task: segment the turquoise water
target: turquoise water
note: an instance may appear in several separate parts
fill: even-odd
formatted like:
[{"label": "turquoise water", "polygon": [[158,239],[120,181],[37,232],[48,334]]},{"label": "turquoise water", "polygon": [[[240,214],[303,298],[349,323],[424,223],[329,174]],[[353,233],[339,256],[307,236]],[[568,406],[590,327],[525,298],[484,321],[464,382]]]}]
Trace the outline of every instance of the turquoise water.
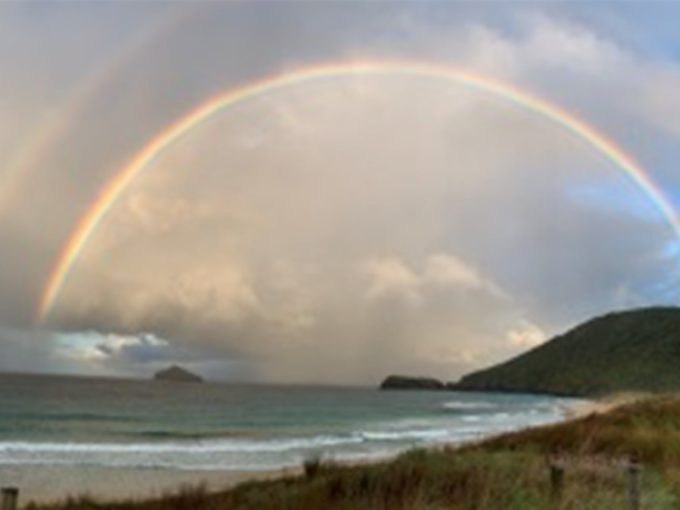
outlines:
[{"label": "turquoise water", "polygon": [[60,465],[138,467],[177,469],[265,470],[300,464],[304,459],[316,456],[341,460],[356,460],[389,457],[412,447],[473,440],[501,432],[561,420],[564,409],[573,401],[542,396],[441,392],[382,392],[375,389],[289,386],[256,386],[213,384],[192,384],[34,376],[0,376],[0,465]]}]

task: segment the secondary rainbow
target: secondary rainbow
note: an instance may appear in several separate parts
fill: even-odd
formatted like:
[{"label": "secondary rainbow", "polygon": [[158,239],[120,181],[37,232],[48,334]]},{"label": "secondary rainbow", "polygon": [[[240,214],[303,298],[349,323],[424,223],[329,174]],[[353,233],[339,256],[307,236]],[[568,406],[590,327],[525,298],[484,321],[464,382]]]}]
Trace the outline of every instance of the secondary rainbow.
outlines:
[{"label": "secondary rainbow", "polygon": [[166,149],[194,128],[214,115],[232,106],[273,91],[315,80],[357,76],[410,76],[449,81],[508,101],[525,110],[545,118],[583,140],[624,173],[648,196],[668,222],[675,234],[680,240],[680,220],[670,201],[635,159],[602,133],[582,119],[552,103],[510,84],[461,69],[447,66],[399,61],[379,62],[360,61],[316,66],[275,75],[228,91],[205,102],[158,133],[124,166],[109,180],[83,215],[70,235],[50,273],[36,311],[36,322],[42,322],[47,318],[79,256],[93,234],[121,195],[140,173]]},{"label": "secondary rainbow", "polygon": [[138,53],[165,33],[175,29],[187,16],[186,8],[181,8],[161,17],[150,26],[145,26],[127,40],[110,56],[101,60],[99,65],[91,72],[82,77],[78,83],[72,88],[65,99],[55,107],[48,110],[41,121],[25,140],[20,144],[0,172],[0,214],[5,214],[12,205],[11,201],[22,198],[19,188],[24,178],[40,168],[48,167],[48,159],[63,137],[79,118],[95,97],[109,86],[111,82]]}]

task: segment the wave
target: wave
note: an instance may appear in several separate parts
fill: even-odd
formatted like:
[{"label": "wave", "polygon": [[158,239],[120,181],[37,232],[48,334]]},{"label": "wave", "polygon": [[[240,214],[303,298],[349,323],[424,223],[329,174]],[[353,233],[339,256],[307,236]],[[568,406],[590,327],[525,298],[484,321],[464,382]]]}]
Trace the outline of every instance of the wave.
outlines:
[{"label": "wave", "polygon": [[[455,421],[440,421],[430,422],[429,426],[422,420],[415,423],[399,423],[400,427],[390,426],[351,431],[345,434],[330,434],[305,437],[288,437],[255,439],[243,437],[207,436],[160,431],[145,431],[136,435],[140,440],[113,442],[46,442],[21,440],[0,442],[0,462],[8,456],[30,454],[65,454],[69,455],[86,454],[205,454],[232,453],[277,453],[327,448],[338,449],[375,443],[400,443],[454,441],[474,435],[496,431],[500,422],[505,422],[510,429],[552,420],[547,415],[545,420],[527,419],[527,415],[497,412],[480,415],[466,415]],[[144,441],[144,436],[150,440]]]},{"label": "wave", "polygon": [[300,465],[311,454],[339,460],[369,460],[397,455],[403,448],[399,443],[391,442],[383,448],[375,447],[376,443],[360,433],[344,436],[320,436],[257,441],[245,440],[179,441],[160,443],[69,443],[44,442],[36,443],[24,441],[0,442],[0,465],[54,466],[191,470],[258,471],[265,471]]},{"label": "wave", "polygon": [[109,454],[122,453],[238,453],[279,452],[362,443],[363,439],[359,435],[353,436],[316,436],[309,438],[276,439],[259,441],[245,440],[182,441],[150,443],[88,443],[72,442],[58,443],[18,441],[12,442],[0,442],[0,454],[7,453],[66,453],[70,454],[85,453],[105,453]]},{"label": "wave", "polygon": [[[557,420],[559,416],[544,412],[540,416],[524,412],[507,413],[503,407],[482,403],[484,409],[495,408],[476,414],[472,412],[447,416],[414,418],[371,424],[364,423],[344,432],[330,432],[307,436],[243,436],[243,430],[219,435],[193,437],[189,435],[150,428],[120,440],[71,442],[16,440],[0,441],[0,465],[39,465],[190,470],[260,471],[300,465],[310,455],[320,455],[325,458],[341,460],[367,460],[394,456],[414,446],[464,442],[531,425]],[[479,403],[451,401],[444,404],[469,408]]]},{"label": "wave", "polygon": [[[251,472],[274,471],[301,465],[301,459],[288,459],[280,462],[260,461],[252,463],[246,463],[239,460],[231,462],[225,461],[216,462],[209,460],[203,461],[175,459],[165,461],[153,459],[127,458],[112,459],[108,458],[93,459],[33,458],[29,459],[0,459],[0,466],[49,466],[89,468],[120,468],[186,471],[228,471]],[[357,457],[358,461],[364,457]]]},{"label": "wave", "polygon": [[465,411],[479,410],[492,409],[497,408],[497,405],[489,402],[473,401],[450,401],[442,404],[441,407],[448,410]]},{"label": "wave", "polygon": [[451,437],[453,431],[446,429],[430,429],[428,430],[413,430],[391,431],[360,432],[361,436],[368,440],[377,441],[393,441],[416,440],[420,439],[424,440],[443,439]]},{"label": "wave", "polygon": [[374,430],[360,431],[345,435],[332,435],[277,439],[258,440],[236,439],[192,440],[154,442],[133,442],[129,443],[39,442],[20,441],[0,442],[0,454],[43,453],[87,454],[92,453],[117,454],[142,453],[151,454],[180,453],[191,454],[210,453],[271,453],[315,449],[327,447],[342,447],[374,442],[398,442],[418,440],[454,439],[458,436],[467,434],[471,430],[457,426],[455,429],[416,429],[394,430]]}]

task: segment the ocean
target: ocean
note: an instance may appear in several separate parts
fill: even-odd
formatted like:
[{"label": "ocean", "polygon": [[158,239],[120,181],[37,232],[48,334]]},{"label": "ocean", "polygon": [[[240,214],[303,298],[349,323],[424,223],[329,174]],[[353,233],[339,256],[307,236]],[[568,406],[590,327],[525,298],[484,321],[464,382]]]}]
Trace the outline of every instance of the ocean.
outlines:
[{"label": "ocean", "polygon": [[383,391],[367,388],[201,384],[18,375],[1,375],[0,380],[0,466],[61,466],[182,470],[265,471],[300,465],[305,459],[317,457],[342,461],[360,461],[390,457],[411,448],[475,440],[502,432],[562,420],[565,408],[575,402],[569,399],[517,394],[492,394],[433,391]]}]

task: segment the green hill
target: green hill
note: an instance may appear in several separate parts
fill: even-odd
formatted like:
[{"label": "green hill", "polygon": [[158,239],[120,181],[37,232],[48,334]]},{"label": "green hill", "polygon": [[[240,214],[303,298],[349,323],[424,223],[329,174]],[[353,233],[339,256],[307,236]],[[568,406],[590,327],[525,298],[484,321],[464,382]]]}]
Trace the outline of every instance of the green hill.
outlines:
[{"label": "green hill", "polygon": [[451,388],[460,390],[502,391],[548,393],[562,395],[589,396],[628,391],[657,392],[680,391],[680,308],[649,308],[609,314],[589,321],[509,361],[465,376]]}]

